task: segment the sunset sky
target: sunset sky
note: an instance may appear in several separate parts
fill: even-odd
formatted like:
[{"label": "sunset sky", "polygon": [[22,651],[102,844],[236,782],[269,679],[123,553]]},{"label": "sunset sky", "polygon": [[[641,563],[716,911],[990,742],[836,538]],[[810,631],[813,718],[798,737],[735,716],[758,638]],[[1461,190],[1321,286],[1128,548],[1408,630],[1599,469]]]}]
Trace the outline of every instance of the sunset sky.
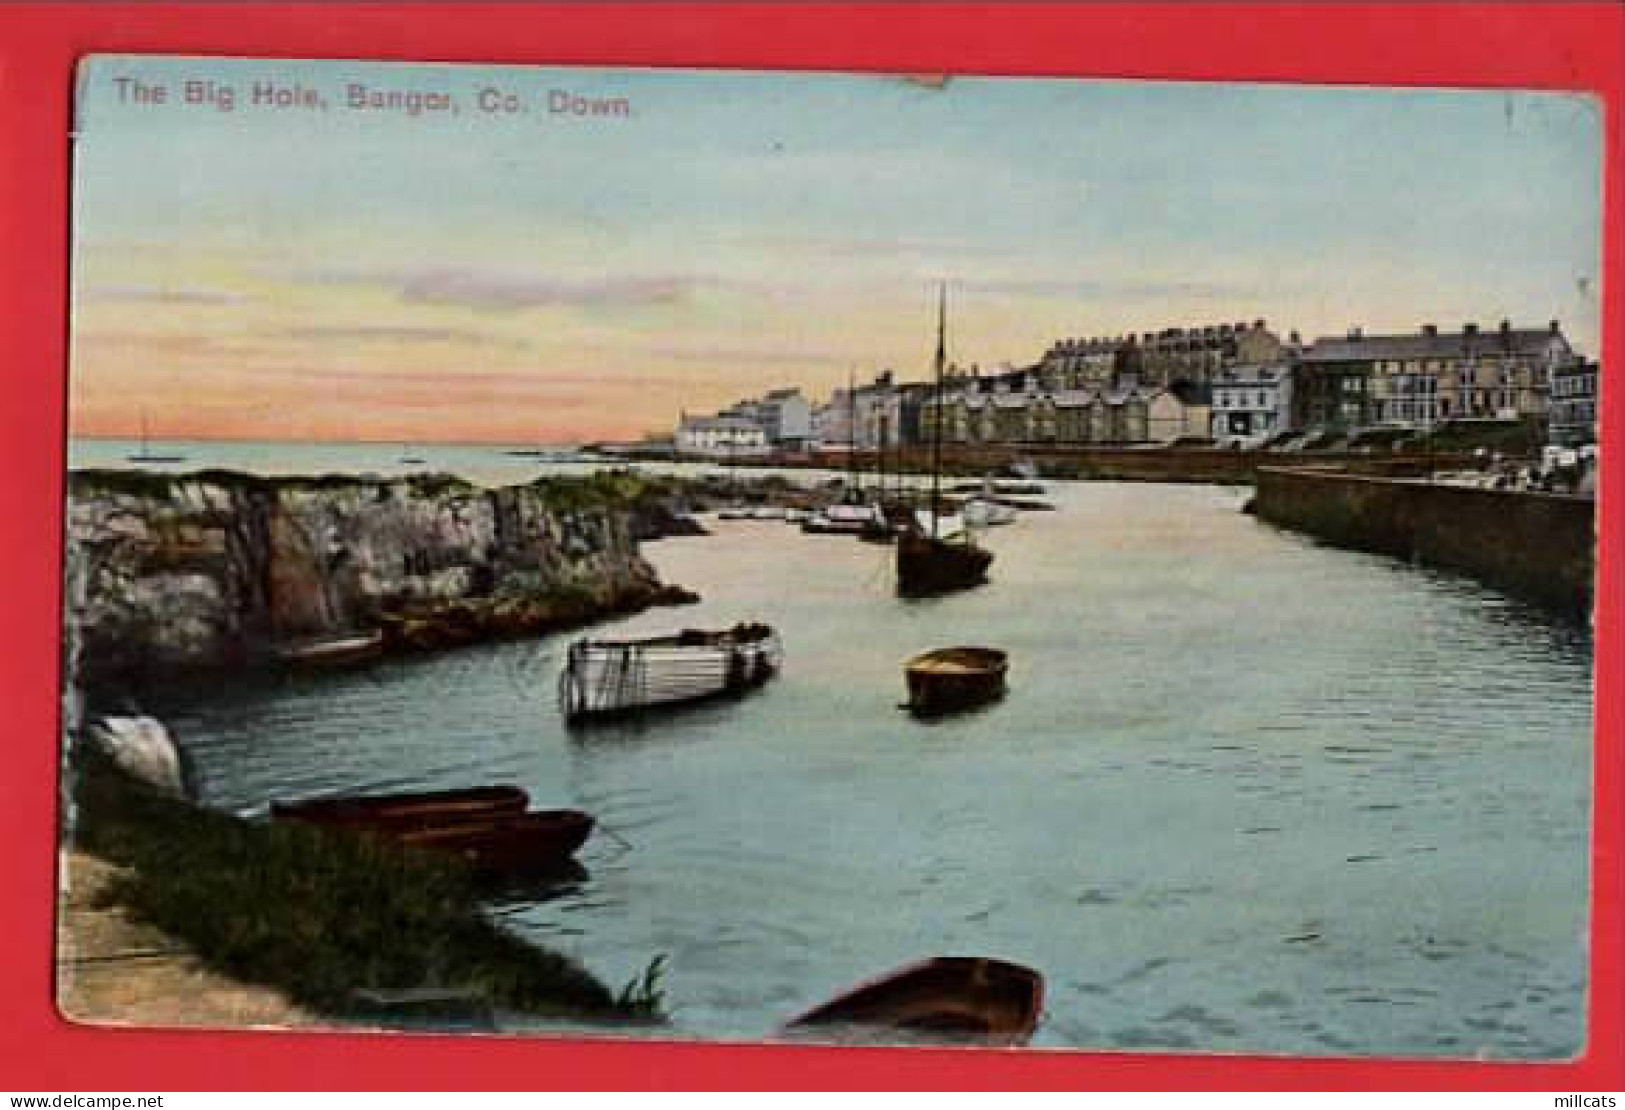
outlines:
[{"label": "sunset sky", "polygon": [[[835,385],[889,366],[908,379],[927,374],[937,280],[949,285],[952,357],[986,366],[1033,361],[1055,337],[1267,318],[1281,335],[1414,329],[1423,322],[1541,325],[1556,317],[1582,351],[1597,353],[1601,121],[1592,101],[1572,95],[987,79],[931,84],[876,77],[104,58],[80,71],[70,418],[76,436],[135,436],[144,412],[156,437],[562,443],[670,430],[680,410],[700,411],[786,384],[823,397]],[[406,112],[348,107],[349,87],[449,95],[457,111]],[[578,117],[549,111],[553,91],[628,104],[629,115]],[[328,107],[264,107],[248,103],[255,82],[307,89]],[[234,110],[183,100],[187,80],[234,88]],[[484,89],[523,102],[526,112],[482,112]],[[134,102],[134,83],[167,89],[165,103]]]}]

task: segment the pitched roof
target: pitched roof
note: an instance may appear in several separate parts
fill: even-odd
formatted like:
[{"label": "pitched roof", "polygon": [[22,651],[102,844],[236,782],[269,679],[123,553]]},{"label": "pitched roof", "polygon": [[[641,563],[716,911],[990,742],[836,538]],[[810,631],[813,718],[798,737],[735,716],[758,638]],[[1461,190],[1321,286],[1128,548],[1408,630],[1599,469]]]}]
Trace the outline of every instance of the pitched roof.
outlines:
[{"label": "pitched roof", "polygon": [[1474,354],[1499,354],[1536,355],[1544,351],[1546,344],[1553,338],[1562,339],[1561,332],[1555,333],[1548,328],[1517,328],[1448,332],[1318,338],[1299,355],[1302,362],[1313,363],[1425,358],[1446,359],[1467,357]]}]

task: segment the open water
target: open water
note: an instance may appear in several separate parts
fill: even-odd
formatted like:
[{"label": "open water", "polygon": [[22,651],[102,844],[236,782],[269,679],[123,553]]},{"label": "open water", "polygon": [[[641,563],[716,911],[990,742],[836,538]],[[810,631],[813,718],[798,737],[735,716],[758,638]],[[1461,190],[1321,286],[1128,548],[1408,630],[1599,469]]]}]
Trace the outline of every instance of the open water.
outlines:
[{"label": "open water", "polygon": [[[542,805],[586,808],[604,825],[580,854],[587,875],[559,889],[504,898],[491,912],[619,985],[663,954],[674,1036],[748,1041],[850,982],[927,954],[989,954],[1038,967],[1049,988],[1036,1046],[1340,1055],[1562,1058],[1582,1049],[1591,739],[1591,636],[1467,581],[1317,544],[1239,513],[1246,491],[1202,486],[1050,483],[1059,513],[1030,515],[985,537],[998,556],[987,587],[934,601],[901,601],[892,594],[888,550],[770,522],[713,522],[714,537],[663,540],[645,549],[666,579],[699,590],[704,602],[599,626],[623,634],[760,619],[779,628],[787,652],[783,676],[747,698],[612,728],[567,731],[553,699],[567,636],[383,663],[367,671],[226,687],[163,711],[197,765],[206,803],[254,815],[274,797],[513,781]],[[968,642],[1002,646],[1013,658],[1009,698],[981,712],[924,726],[900,712],[903,659],[922,649]],[[460,470],[487,480],[533,476],[537,466],[473,448]],[[332,468],[360,470],[352,447]]]}]

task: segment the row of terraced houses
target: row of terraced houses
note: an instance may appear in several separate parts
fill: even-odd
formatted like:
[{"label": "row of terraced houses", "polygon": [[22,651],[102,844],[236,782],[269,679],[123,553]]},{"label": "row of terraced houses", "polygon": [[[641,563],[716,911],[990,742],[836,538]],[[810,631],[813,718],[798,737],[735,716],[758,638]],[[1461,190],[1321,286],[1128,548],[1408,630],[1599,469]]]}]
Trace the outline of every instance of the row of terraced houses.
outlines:
[{"label": "row of terraced houses", "polygon": [[872,450],[928,442],[938,430],[949,444],[1114,445],[1205,442],[1234,447],[1279,444],[1327,433],[1341,435],[1385,428],[1421,432],[1463,422],[1529,422],[1545,429],[1549,441],[1567,447],[1595,442],[1599,367],[1573,349],[1556,320],[1543,327],[1465,325],[1454,331],[1427,324],[1410,334],[1368,335],[1360,328],[1305,343],[1295,331],[1282,338],[1262,320],[1059,340],[1031,365],[985,373],[978,367],[949,367],[940,399],[928,382],[898,382],[889,370],[813,405],[795,389],[782,389],[705,417],[683,416],[675,440],[679,453],[712,455],[812,448]]}]

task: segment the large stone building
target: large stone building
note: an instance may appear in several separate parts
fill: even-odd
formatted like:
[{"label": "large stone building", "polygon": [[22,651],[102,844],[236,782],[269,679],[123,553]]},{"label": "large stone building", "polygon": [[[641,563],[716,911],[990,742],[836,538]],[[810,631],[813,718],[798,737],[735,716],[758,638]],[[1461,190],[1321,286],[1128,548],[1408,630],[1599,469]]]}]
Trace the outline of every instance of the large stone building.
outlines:
[{"label": "large stone building", "polygon": [[1260,365],[1284,362],[1288,349],[1261,319],[1249,324],[1244,322],[1188,327],[1171,327],[1160,331],[1062,340],[1049,347],[1035,368],[1043,384],[1052,389],[1100,388],[1120,383],[1124,374],[1132,374],[1145,384],[1167,386],[1185,383],[1209,383],[1222,369],[1239,364]]},{"label": "large stone building", "polygon": [[1546,328],[1514,328],[1505,320],[1498,328],[1486,331],[1471,323],[1456,332],[1441,332],[1432,323],[1409,335],[1365,335],[1359,327],[1344,336],[1320,338],[1296,355],[1297,381],[1294,409],[1296,424],[1309,430],[1386,426],[1426,429],[1447,420],[1546,420],[1552,375],[1573,362],[1575,357],[1556,320]]}]

